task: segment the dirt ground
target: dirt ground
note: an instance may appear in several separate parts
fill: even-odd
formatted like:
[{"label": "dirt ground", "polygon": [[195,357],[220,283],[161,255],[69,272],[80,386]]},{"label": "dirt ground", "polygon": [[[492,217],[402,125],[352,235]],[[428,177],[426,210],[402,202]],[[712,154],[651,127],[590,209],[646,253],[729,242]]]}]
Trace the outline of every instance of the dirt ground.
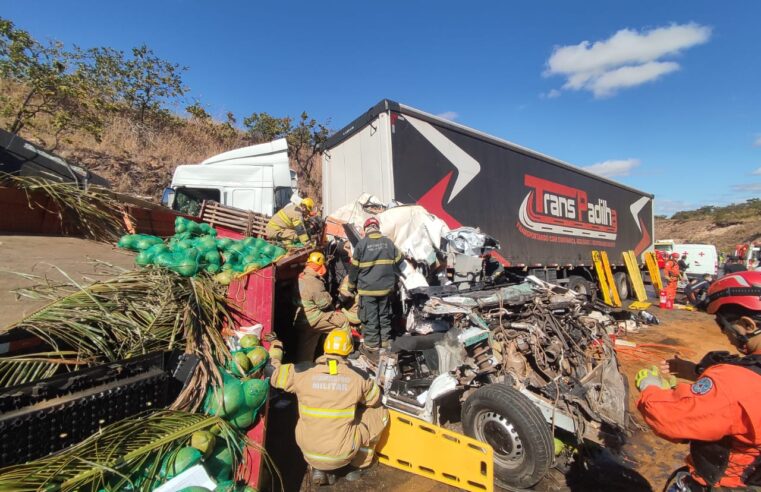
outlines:
[{"label": "dirt ground", "polygon": [[[30,286],[44,282],[44,277],[54,282],[65,281],[64,272],[77,282],[89,282],[103,277],[104,265],[97,262],[103,262],[124,268],[131,269],[134,265],[134,255],[107,244],[77,238],[61,237],[0,235],[0,328],[18,320],[45,305],[45,301],[36,301],[25,298],[17,299],[12,289]],[[27,275],[35,275],[41,279],[22,278],[19,273]]]},{"label": "dirt ground", "polygon": [[[657,437],[645,426],[636,409],[636,403],[639,393],[633,384],[635,373],[641,368],[656,362],[669,354],[679,352],[682,357],[698,360],[707,352],[713,350],[733,350],[713,321],[713,317],[704,313],[679,310],[665,311],[651,306],[650,311],[660,319],[661,324],[647,326],[639,333],[630,333],[624,339],[639,344],[659,344],[665,347],[649,347],[645,359],[621,355],[622,369],[628,378],[630,386],[629,406],[633,419],[642,429],[632,429],[632,433],[619,456],[605,454],[589,462],[586,468],[577,467],[565,475],[553,470],[548,477],[533,489],[539,491],[660,491],[673,470],[681,466],[688,450],[686,444],[673,444]],[[412,474],[382,465],[375,465],[360,481],[351,483],[340,479],[331,489],[337,492],[344,492],[361,490],[435,492],[454,491],[458,489]],[[302,464],[300,471],[286,478],[286,490],[309,490]],[[277,428],[277,423],[272,420],[270,428]],[[287,405],[291,410],[295,411],[295,405]],[[271,418],[276,416],[278,412],[270,412]],[[292,452],[288,457],[283,459],[293,460]],[[280,461],[275,450],[275,462]]]}]

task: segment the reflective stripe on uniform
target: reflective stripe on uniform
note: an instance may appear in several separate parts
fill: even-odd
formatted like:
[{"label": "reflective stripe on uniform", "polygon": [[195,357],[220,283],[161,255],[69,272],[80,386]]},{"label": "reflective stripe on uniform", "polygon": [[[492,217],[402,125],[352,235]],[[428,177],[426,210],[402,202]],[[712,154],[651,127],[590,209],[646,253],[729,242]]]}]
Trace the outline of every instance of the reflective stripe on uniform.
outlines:
[{"label": "reflective stripe on uniform", "polygon": [[[290,218],[287,214],[285,214],[284,210],[279,210],[276,215],[284,222],[285,227],[292,228],[294,225]],[[278,226],[281,227],[282,229],[282,226]]]},{"label": "reflective stripe on uniform", "polygon": [[372,261],[366,262],[359,262],[352,258],[351,262],[354,266],[358,266],[360,268],[369,268],[378,265],[394,265],[401,260],[401,256],[397,256],[397,258],[393,259],[380,259]]},{"label": "reflective stripe on uniform", "polygon": [[344,461],[350,459],[355,455],[354,451],[349,452],[342,455],[334,456],[316,453],[312,453],[302,450],[304,457],[315,461],[319,461],[328,463]]},{"label": "reflective stripe on uniform", "polygon": [[281,365],[279,374],[277,379],[274,386],[283,390],[288,380],[288,378],[292,364],[284,364],[286,365]]},{"label": "reflective stripe on uniform", "polygon": [[299,404],[299,409],[301,415],[319,418],[354,418],[356,405],[342,409],[335,409],[311,407]]},{"label": "reflective stripe on uniform", "polygon": [[357,291],[360,295],[376,297],[388,295],[391,291],[391,289],[377,290],[365,290],[361,289]]},{"label": "reflective stripe on uniform", "polygon": [[371,389],[364,395],[365,401],[369,401],[376,396],[379,390],[377,385],[373,382]]}]

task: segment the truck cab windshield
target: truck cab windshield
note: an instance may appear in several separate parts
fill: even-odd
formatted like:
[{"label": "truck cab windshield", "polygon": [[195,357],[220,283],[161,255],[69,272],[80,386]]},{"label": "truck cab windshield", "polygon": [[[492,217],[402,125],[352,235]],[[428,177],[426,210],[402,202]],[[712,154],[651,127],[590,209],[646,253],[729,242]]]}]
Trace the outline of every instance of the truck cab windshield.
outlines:
[{"label": "truck cab windshield", "polygon": [[200,214],[201,207],[204,200],[211,200],[220,202],[220,192],[218,189],[204,188],[194,188],[180,187],[175,190],[175,196],[172,208],[175,210],[188,215],[196,216]]}]

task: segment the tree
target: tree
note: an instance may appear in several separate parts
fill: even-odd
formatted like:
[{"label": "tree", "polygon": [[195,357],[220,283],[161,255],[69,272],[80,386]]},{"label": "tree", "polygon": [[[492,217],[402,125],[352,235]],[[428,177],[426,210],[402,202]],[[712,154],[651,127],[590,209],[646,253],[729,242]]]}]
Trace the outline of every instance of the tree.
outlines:
[{"label": "tree", "polygon": [[303,112],[295,126],[291,117],[274,117],[266,113],[255,113],[244,119],[243,124],[249,136],[256,142],[270,141],[279,138],[286,138],[288,142],[291,160],[296,164],[299,177],[306,184],[306,188],[319,194],[319,188],[314,167],[319,160],[320,152],[329,134],[327,124],[318,123],[314,118],[310,118],[307,113]]},{"label": "tree", "polygon": [[211,118],[210,114],[206,111],[202,104],[197,100],[195,100],[194,103],[186,107],[185,110],[193,119],[204,122],[209,121]]},{"label": "tree", "polygon": [[274,117],[266,113],[253,113],[248,117],[244,118],[243,125],[247,132],[254,142],[264,142],[285,137],[292,131],[292,121],[290,117]]},{"label": "tree", "polygon": [[102,121],[98,113],[97,105],[88,100],[89,87],[86,80],[77,68],[82,61],[77,54],[66,51],[61,43],[53,41],[43,45],[32,38],[29,32],[16,28],[12,21],[0,18],[0,77],[22,92],[21,98],[5,97],[0,102],[2,115],[11,119],[9,131],[15,134],[28,127],[33,129],[38,124],[41,116],[47,116],[57,142],[62,133],[76,129],[84,130],[97,138],[102,130]]},{"label": "tree", "polygon": [[180,97],[184,96],[188,89],[183,84],[182,75],[187,68],[160,58],[155,55],[152,49],[144,44],[132,49],[132,57],[123,61],[121,65],[121,79],[118,83],[118,89],[121,96],[137,113],[138,122],[143,123],[148,112],[154,114],[161,112],[165,105]]}]

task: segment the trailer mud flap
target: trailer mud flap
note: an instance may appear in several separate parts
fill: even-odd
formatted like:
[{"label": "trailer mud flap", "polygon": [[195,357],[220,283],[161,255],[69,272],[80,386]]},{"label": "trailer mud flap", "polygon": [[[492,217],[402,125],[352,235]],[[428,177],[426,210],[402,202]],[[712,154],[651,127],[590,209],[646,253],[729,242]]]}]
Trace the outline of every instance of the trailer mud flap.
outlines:
[{"label": "trailer mud flap", "polygon": [[493,450],[490,445],[390,409],[390,423],[380,440],[376,450],[380,463],[450,485],[466,491],[493,491]]}]

